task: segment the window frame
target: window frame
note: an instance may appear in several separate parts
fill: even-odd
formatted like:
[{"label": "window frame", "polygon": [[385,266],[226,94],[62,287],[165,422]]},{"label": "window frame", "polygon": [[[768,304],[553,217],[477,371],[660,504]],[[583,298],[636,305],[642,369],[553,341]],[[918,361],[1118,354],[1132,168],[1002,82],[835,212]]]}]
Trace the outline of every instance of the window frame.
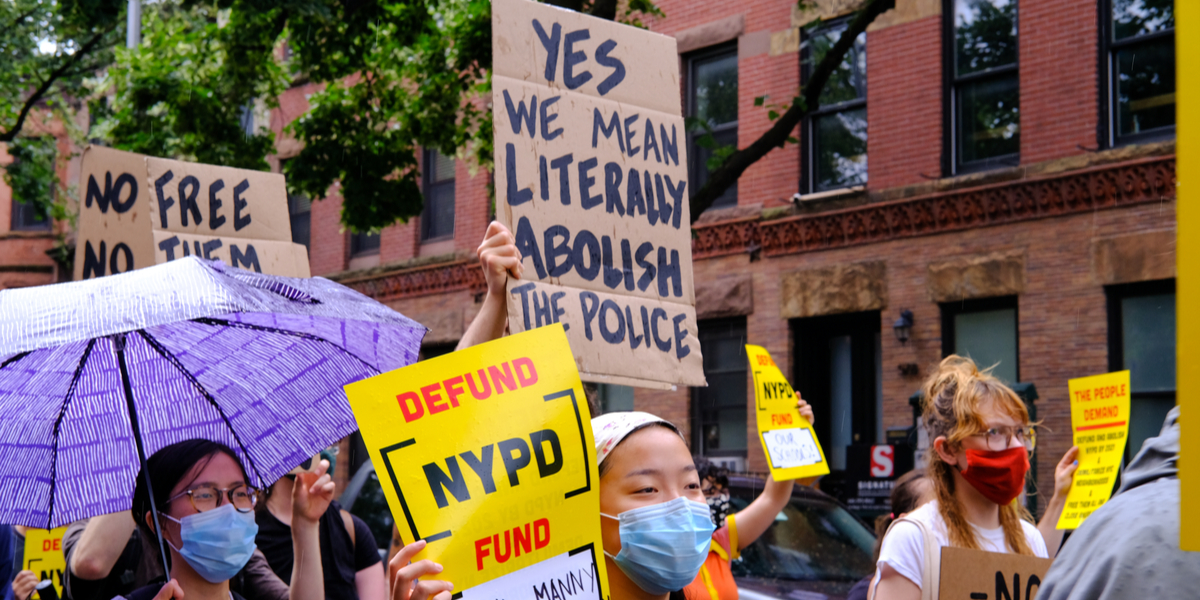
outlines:
[{"label": "window frame", "polygon": [[[685,54],[681,58],[684,64],[685,82],[685,117],[695,116],[696,110],[695,81],[695,66],[697,62],[729,54],[733,56],[738,65],[739,91],[740,89],[740,63],[737,39]],[[697,182],[701,166],[699,162],[700,152],[697,152],[696,139],[700,136],[700,132],[686,131],[686,138],[688,161],[688,184],[691,189],[690,196],[698,189]],[[732,131],[736,142],[741,110],[733,122],[727,122],[713,127],[711,131],[714,135]],[[726,208],[738,206],[737,181],[721,197],[732,190],[733,202],[715,203],[709,208]]]},{"label": "window frame", "polygon": [[[310,256],[311,255],[312,233],[312,199],[306,195],[301,193],[293,193],[287,192],[289,223],[293,243],[299,243],[305,246]],[[304,242],[300,242],[296,240],[296,229],[293,220],[303,215],[307,215],[308,223],[308,239]],[[303,201],[308,203],[308,210],[301,212],[293,212],[294,203]],[[279,173],[283,174],[287,164],[291,159],[282,159],[279,168]]]},{"label": "window frame", "polygon": [[[1168,31],[1163,31],[1131,37],[1120,41],[1114,41],[1113,0],[1098,0],[1098,75],[1100,79],[1099,92],[1099,118],[1097,123],[1099,148],[1108,149],[1134,144],[1167,140],[1175,138],[1177,124],[1167,127],[1122,136],[1117,132],[1116,72],[1115,53],[1123,49],[1156,42],[1169,37],[1173,40],[1177,27],[1173,27]],[[1178,94],[1178,80],[1176,91]]]},{"label": "window frame", "polygon": [[[807,194],[845,190],[867,185],[869,181],[869,154],[867,180],[861,183],[821,190],[816,185],[817,134],[814,122],[821,117],[851,110],[865,109],[867,105],[867,96],[864,90],[864,95],[860,98],[829,105],[819,105],[817,109],[806,115],[801,124],[801,139],[803,144],[801,154],[801,189]],[[805,42],[809,41],[826,30],[849,24],[854,15],[848,15],[823,22],[810,32],[802,30]],[[808,82],[813,67],[810,43],[801,44],[800,59],[801,81]],[[868,69],[870,57],[867,47],[868,39],[864,31],[863,53],[867,55]],[[868,115],[868,140],[869,138],[869,113]],[[866,72],[862,75],[866,78]]]},{"label": "window frame", "polygon": [[1016,58],[1011,64],[987,69],[961,76],[957,76],[956,61],[957,48],[955,35],[956,27],[956,0],[942,0],[942,18],[943,132],[942,171],[945,177],[982,172],[1003,168],[1019,166],[1021,158],[1019,146],[1017,152],[967,163],[959,163],[960,151],[958,137],[961,97],[957,90],[962,86],[986,80],[1002,78],[1011,75],[1017,78],[1018,99],[1020,94],[1020,8],[1018,0],[1011,0],[1017,4]]},{"label": "window frame", "polygon": [[31,203],[18,202],[14,197],[11,201],[11,211],[10,230],[24,232],[48,232],[52,230],[53,226],[53,219],[49,217],[41,221],[32,220],[26,221],[31,215],[36,213],[36,209]]},{"label": "window frame", "polygon": [[[448,186],[452,191],[450,198],[451,207],[456,211],[456,190],[457,172],[451,179],[439,181],[434,180],[436,168],[431,168],[439,152],[435,149],[425,148],[422,152],[422,179],[421,186],[423,205],[420,222],[420,243],[430,243],[454,239],[457,211],[451,222],[449,232],[431,236],[430,228],[432,220],[424,218],[430,209],[430,191],[436,186]],[[453,161],[455,157],[446,157]]]},{"label": "window frame", "polygon": [[[700,320],[697,325],[697,341],[714,337],[713,330],[730,333],[717,338],[734,338],[736,332],[740,331],[742,339],[740,368],[715,371],[705,369],[705,373],[724,374],[740,371],[743,375],[743,391],[749,378],[749,362],[745,358],[745,343],[748,339],[748,325],[746,316]],[[707,422],[702,419],[703,412],[700,403],[700,394],[707,388],[691,387],[689,396],[690,436],[693,455],[710,457],[736,457],[747,458],[751,444],[750,437],[747,432],[747,448],[739,450],[723,450],[707,451],[704,445],[704,426]],[[750,397],[747,392],[742,392],[746,394],[743,416],[747,429],[750,425],[749,408]]]},{"label": "window frame", "polygon": [[[348,234],[349,236],[349,258],[355,258],[363,256],[370,256],[380,254],[381,242],[381,233],[359,232],[352,232]],[[375,240],[365,248],[363,246],[372,236]]]},{"label": "window frame", "polygon": [[[1003,296],[938,303],[941,315],[941,333],[942,359],[957,353],[956,344],[955,317],[960,314],[986,312],[1009,309],[1014,310],[1014,329],[1016,358],[1015,379],[1012,383],[1022,382],[1020,365],[1021,351],[1020,318],[1019,296],[1015,295]],[[981,365],[982,368],[990,365]]]},{"label": "window frame", "polygon": [[[1176,279],[1156,280],[1108,285],[1103,288],[1105,292],[1108,333],[1108,373],[1116,372],[1125,370],[1124,359],[1124,336],[1122,300],[1129,298],[1169,294],[1175,294],[1177,303]],[[1152,400],[1172,400],[1178,403],[1178,379],[1174,390],[1168,391],[1147,391],[1137,392],[1130,390],[1131,414],[1134,410],[1133,404],[1141,399]],[[1123,464],[1120,469],[1123,474],[1125,464],[1139,452],[1140,448],[1133,448],[1131,441],[1127,438]],[[1132,413],[1127,426],[1132,426]],[[1178,374],[1178,364],[1175,370]]]}]

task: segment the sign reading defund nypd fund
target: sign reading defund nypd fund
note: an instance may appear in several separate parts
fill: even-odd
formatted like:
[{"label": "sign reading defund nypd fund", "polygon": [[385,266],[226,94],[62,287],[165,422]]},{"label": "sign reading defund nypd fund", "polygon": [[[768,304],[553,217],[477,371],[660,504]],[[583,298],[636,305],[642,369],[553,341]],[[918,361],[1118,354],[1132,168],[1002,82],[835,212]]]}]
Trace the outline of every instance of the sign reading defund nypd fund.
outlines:
[{"label": "sign reading defund nypd fund", "polygon": [[655,387],[705,384],[696,324],[685,131],[679,100],[678,55],[674,38],[526,0],[495,0],[492,4],[494,70],[493,96],[496,160],[496,209],[498,218],[512,229],[523,258],[525,279],[508,281],[510,330],[525,331],[552,323],[563,323],[583,380]]},{"label": "sign reading defund nypd fund", "polygon": [[598,473],[588,407],[561,324],[498,339],[345,386],[347,395],[404,544],[423,539],[429,544],[414,560],[431,559],[445,568],[436,578],[451,582],[464,600],[579,598],[600,600],[608,597],[600,530]]}]

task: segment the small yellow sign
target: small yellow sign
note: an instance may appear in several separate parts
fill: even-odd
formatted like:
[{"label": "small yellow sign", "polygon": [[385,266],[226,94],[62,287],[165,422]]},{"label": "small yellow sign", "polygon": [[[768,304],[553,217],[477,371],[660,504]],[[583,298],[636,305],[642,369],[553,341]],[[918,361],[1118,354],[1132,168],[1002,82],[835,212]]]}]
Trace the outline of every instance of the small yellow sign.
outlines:
[{"label": "small yellow sign", "polygon": [[1123,371],[1069,380],[1069,386],[1074,442],[1080,449],[1078,459],[1079,465],[1066,501],[1066,507],[1057,524],[1057,529],[1075,529],[1093,512],[1109,500],[1116,480],[1128,436],[1130,405],[1130,371]]},{"label": "small yellow sign", "polygon": [[63,579],[66,566],[62,545],[62,539],[66,531],[66,526],[50,530],[40,529],[28,529],[25,538],[24,561],[21,569],[32,571],[39,581],[49,580],[53,582],[59,598],[63,597]]},{"label": "small yellow sign", "polygon": [[416,559],[431,559],[445,568],[438,578],[452,582],[464,599],[516,597],[607,598],[607,583],[600,531],[598,475],[588,406],[563,325],[554,324],[486,343],[345,386],[346,392],[404,542],[424,540],[429,544]]},{"label": "small yellow sign", "polygon": [[755,409],[759,434],[773,478],[777,481],[783,481],[829,474],[829,467],[811,424],[799,414],[794,390],[763,347],[753,345],[745,345],[754,381],[756,402]]}]

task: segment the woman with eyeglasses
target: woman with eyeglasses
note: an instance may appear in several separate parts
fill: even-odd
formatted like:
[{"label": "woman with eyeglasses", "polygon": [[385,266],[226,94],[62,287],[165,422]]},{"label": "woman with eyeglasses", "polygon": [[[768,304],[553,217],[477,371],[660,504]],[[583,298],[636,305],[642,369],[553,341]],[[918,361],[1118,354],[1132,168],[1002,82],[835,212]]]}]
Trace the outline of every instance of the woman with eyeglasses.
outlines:
[{"label": "woman with eyeglasses", "polygon": [[[144,535],[153,541],[159,528],[168,550],[167,582],[146,586],[127,595],[128,600],[162,600],[186,598],[190,600],[244,600],[229,589],[229,580],[241,570],[254,551],[257,529],[254,511],[260,492],[249,485],[246,473],[235,453],[224,445],[206,440],[187,440],[163,448],[150,457],[145,468],[152,483],[158,519],[154,517],[144,475],[139,472],[132,502],[132,513]],[[294,487],[292,507],[292,530],[295,558],[290,587],[290,600],[324,600],[324,588],[317,522],[332,501],[334,485],[325,471],[329,463],[322,461],[313,471],[299,474]]]},{"label": "woman with eyeglasses", "polygon": [[[1012,390],[985,370],[981,372],[971,359],[953,355],[945,359],[923,385],[924,402],[923,421],[931,442],[927,474],[933,485],[935,499],[894,522],[884,538],[878,562],[877,583],[871,597],[889,600],[935,599],[940,570],[936,560],[929,564],[924,557],[940,555],[936,548],[947,546],[1048,558],[1047,541],[1019,500],[1029,467],[1029,454],[1035,447],[1035,432],[1023,402]],[[1057,466],[1054,497],[1042,522],[1052,527],[1061,514],[1076,466],[1077,447],[1070,449]],[[1057,539],[1050,543],[1057,550]]]}]

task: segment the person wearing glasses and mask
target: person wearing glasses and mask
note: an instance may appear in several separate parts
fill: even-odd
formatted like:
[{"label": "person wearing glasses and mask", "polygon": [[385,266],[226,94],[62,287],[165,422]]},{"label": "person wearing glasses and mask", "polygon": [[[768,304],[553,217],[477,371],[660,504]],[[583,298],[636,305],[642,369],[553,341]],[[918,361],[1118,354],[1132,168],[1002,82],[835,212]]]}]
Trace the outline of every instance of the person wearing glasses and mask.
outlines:
[{"label": "person wearing glasses and mask", "polygon": [[[345,511],[335,500],[320,518],[319,534],[326,600],[385,600],[387,589],[384,570],[375,538],[366,523]],[[259,527],[256,542],[277,576],[290,581],[293,571],[292,504],[297,477],[309,468],[314,459],[310,458],[272,485],[265,499],[256,512],[256,521]],[[331,464],[335,458],[326,451],[321,453]]]},{"label": "person wearing glasses and mask", "polygon": [[[212,441],[192,439],[167,446],[152,455],[144,468],[152,483],[158,514],[155,518],[143,473],[139,473],[132,502],[132,514],[146,539],[155,539],[159,530],[169,555],[168,581],[139,588],[123,597],[129,600],[162,600],[186,598],[190,600],[244,600],[230,589],[230,581],[248,562],[255,550],[255,537],[258,530],[254,512],[259,496],[259,491],[249,485],[245,470],[234,452],[224,445]],[[292,500],[292,528],[295,563],[291,579],[289,600],[323,600],[324,589],[317,524],[332,500],[334,485],[326,471],[329,463],[322,461],[313,471],[300,474],[297,478]]]},{"label": "person wearing glasses and mask", "polygon": [[1050,558],[1049,546],[1057,550],[1062,533],[1048,534],[1061,515],[1077,464],[1078,448],[1071,448],[1056,467],[1055,492],[1039,529],[1018,499],[1023,492],[1031,452],[1035,446],[1035,432],[1023,402],[1011,389],[985,370],[981,372],[971,359],[953,355],[945,358],[923,386],[923,421],[931,442],[928,471],[935,499],[894,522],[883,540],[872,598],[891,600],[913,600],[934,598],[940,571],[938,564],[926,564],[926,548],[947,546]]}]

